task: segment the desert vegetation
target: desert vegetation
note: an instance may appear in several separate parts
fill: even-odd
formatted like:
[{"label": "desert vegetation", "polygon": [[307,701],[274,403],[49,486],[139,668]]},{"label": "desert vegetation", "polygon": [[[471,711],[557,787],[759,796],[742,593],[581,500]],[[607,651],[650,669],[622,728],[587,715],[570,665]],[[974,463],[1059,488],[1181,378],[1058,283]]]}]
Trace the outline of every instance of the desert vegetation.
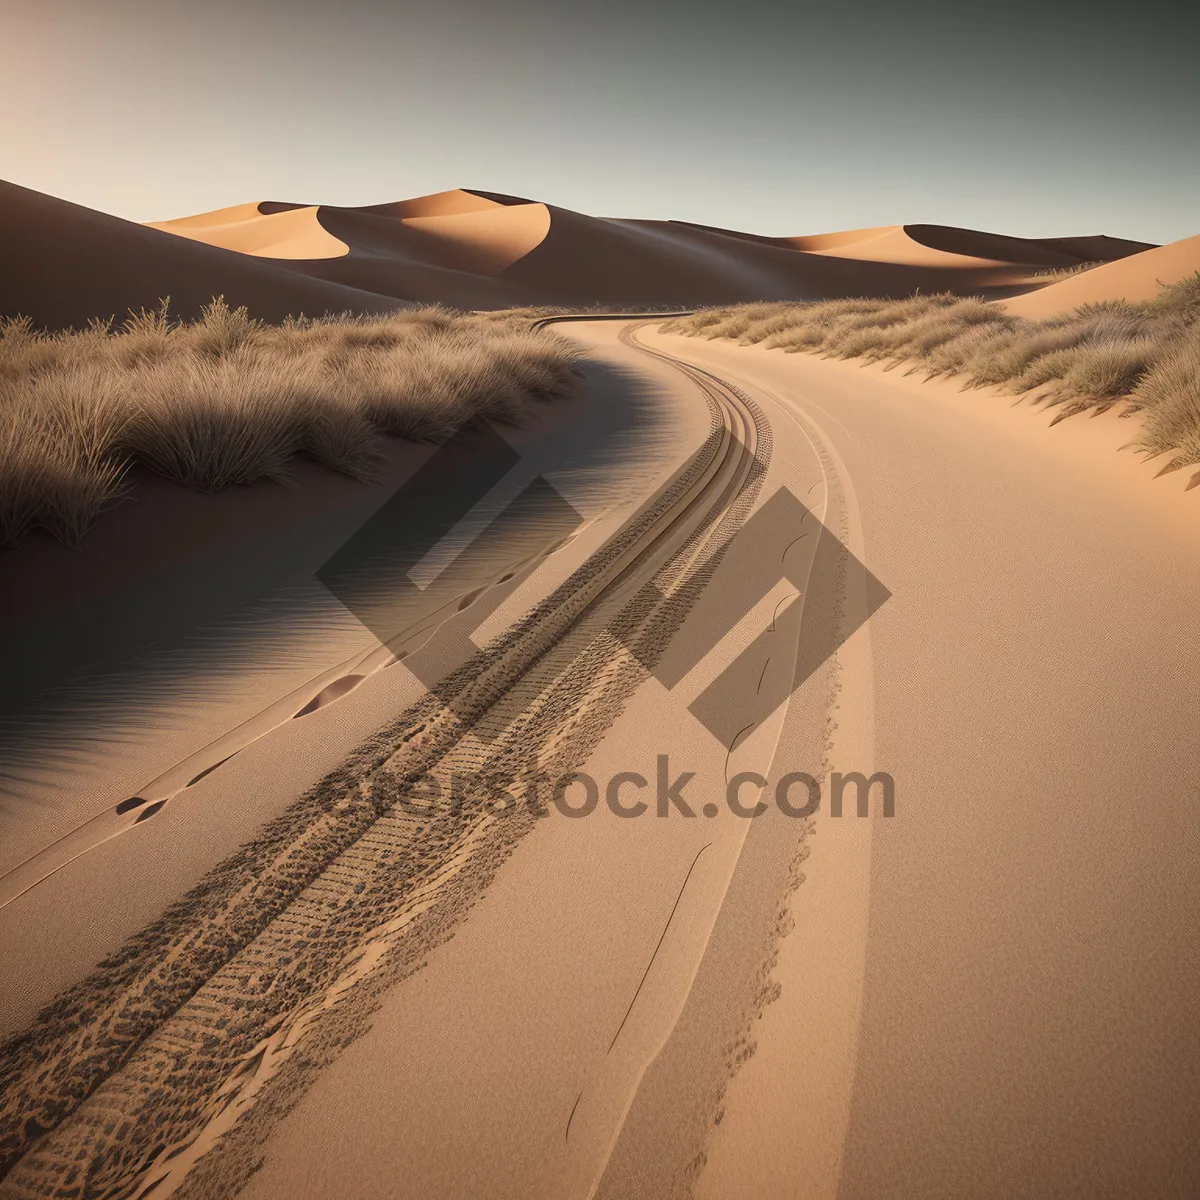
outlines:
[{"label": "desert vegetation", "polygon": [[174,321],[165,302],[158,310],[138,312],[118,326],[98,320],[82,331],[42,333],[27,318],[0,320],[0,546],[11,545],[34,527],[76,543],[104,508],[123,494],[133,467],[145,468],[188,487],[209,491],[264,480],[286,480],[291,460],[301,454],[355,478],[370,479],[383,435],[437,442],[474,417],[515,425],[538,404],[569,393],[581,351],[549,331],[533,330],[521,313],[465,314],[437,306],[378,317],[301,318],[270,326],[216,298],[195,322]]},{"label": "desert vegetation", "polygon": [[1101,261],[1087,261],[1063,267],[1040,268],[1032,272],[1033,277],[1039,280],[1044,280],[1048,283],[1055,283],[1071,278],[1102,265]]},{"label": "desert vegetation", "polygon": [[[1021,319],[984,300],[947,294],[917,295],[901,300],[851,299],[809,303],[767,302],[704,310],[663,323],[663,331],[848,359],[855,358],[926,370],[928,376],[960,376],[968,387],[998,386],[1062,409],[1056,419],[1083,411],[1106,409],[1120,402],[1141,416],[1141,429],[1130,444],[1149,457],[1171,455],[1159,474],[1200,463],[1200,277],[1200,272],[1161,290],[1153,300],[1138,304],[1116,301],[1085,305],[1066,315],[1040,320]],[[1188,487],[1200,485],[1199,471]]]}]

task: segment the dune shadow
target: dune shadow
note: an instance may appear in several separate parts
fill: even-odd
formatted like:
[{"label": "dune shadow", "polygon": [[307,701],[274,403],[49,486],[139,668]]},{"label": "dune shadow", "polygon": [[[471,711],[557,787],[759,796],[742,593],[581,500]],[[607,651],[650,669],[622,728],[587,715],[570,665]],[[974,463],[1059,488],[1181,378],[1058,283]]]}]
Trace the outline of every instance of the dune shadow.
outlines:
[{"label": "dune shadow", "polygon": [[[511,434],[486,426],[466,427],[380,503],[341,504],[251,537],[230,536],[162,571],[128,581],[118,578],[47,617],[8,622],[0,634],[6,670],[0,688],[0,813],[13,814],[50,780],[85,779],[90,766],[123,745],[141,745],[158,730],[176,730],[205,709],[263,686],[272,673],[329,669],[327,646],[371,648],[437,606],[467,609],[462,619],[476,624],[499,603],[475,579],[481,564],[497,563],[491,586],[504,574],[512,587],[541,556],[578,526],[577,503],[601,506],[629,498],[628,479],[671,445],[653,390],[641,377],[595,362],[587,366],[587,397],[544,410],[544,419]],[[489,489],[522,471],[531,476],[501,518],[493,517],[476,538],[480,552],[453,560],[424,588],[415,588],[408,573]],[[7,562],[11,584],[20,587],[20,553]],[[573,496],[570,505],[542,477],[545,470]],[[252,508],[256,489],[247,489],[243,499]]]}]

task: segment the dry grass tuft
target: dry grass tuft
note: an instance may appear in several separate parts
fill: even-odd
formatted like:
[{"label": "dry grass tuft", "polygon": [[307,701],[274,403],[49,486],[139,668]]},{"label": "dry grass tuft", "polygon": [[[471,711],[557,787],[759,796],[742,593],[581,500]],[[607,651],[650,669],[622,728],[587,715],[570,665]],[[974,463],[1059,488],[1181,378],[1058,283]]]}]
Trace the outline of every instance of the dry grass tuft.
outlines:
[{"label": "dry grass tuft", "polygon": [[355,478],[370,479],[384,434],[426,441],[443,441],[465,422],[478,418],[513,424],[526,420],[537,403],[555,400],[570,392],[582,351],[550,331],[533,331],[519,314],[462,314],[439,306],[368,318],[289,319],[279,326],[267,325],[216,298],[192,324],[172,321],[167,306],[134,314],[117,328],[96,321],[85,330],[42,334],[25,317],[0,321],[0,546],[11,545],[34,527],[76,544],[102,509],[120,497],[129,468],[138,465],[191,488],[207,491],[264,480],[285,480],[295,455],[304,455]]},{"label": "dry grass tuft", "polygon": [[1139,382],[1133,393],[1133,398],[1143,411],[1143,430],[1135,446],[1151,457],[1174,451],[1174,456],[1167,466],[1171,470],[1200,462],[1200,339],[1193,334],[1192,338],[1182,342],[1163,355]]},{"label": "dry grass tuft", "polygon": [[1086,305],[1067,315],[1040,321],[1018,319],[980,298],[959,298],[949,294],[917,295],[903,300],[857,299],[810,303],[756,304],[709,309],[663,323],[662,331],[707,338],[724,337],[777,349],[922,367],[930,375],[963,375],[966,386],[1001,386],[1015,395],[1040,389],[1039,400],[1065,405],[1064,415],[1125,401],[1143,412],[1144,434],[1135,446],[1151,455],[1175,452],[1167,470],[1200,462],[1200,277],[1198,273],[1160,291],[1153,300],[1139,305],[1117,300]]},{"label": "dry grass tuft", "polygon": [[1087,261],[1062,267],[1041,268],[1033,271],[1033,277],[1042,280],[1046,280],[1048,284],[1060,282],[1074,277],[1104,264],[1100,261]]}]

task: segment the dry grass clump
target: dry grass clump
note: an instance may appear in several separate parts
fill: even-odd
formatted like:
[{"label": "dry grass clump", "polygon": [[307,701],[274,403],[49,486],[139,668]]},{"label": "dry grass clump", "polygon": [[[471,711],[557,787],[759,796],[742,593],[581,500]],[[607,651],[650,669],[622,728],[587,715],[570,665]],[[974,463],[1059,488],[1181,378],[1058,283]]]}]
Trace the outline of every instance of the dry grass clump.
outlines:
[{"label": "dry grass clump", "polygon": [[111,375],[102,368],[76,363],[63,370],[47,370],[26,382],[0,376],[0,545],[11,544],[30,526],[38,525],[64,540],[76,542],[100,510],[120,489],[127,464],[111,452],[121,424]]},{"label": "dry grass clump", "polygon": [[1052,283],[1060,282],[1078,275],[1102,265],[1102,261],[1087,261],[1062,267],[1041,268],[1033,271],[1033,277]]},{"label": "dry grass clump", "polygon": [[[1200,339],[1194,336],[1190,340],[1182,341],[1161,357],[1139,382],[1132,396],[1142,410],[1143,424],[1141,435],[1133,445],[1151,457],[1171,452],[1175,454],[1160,473],[1200,463]],[[1200,472],[1189,482],[1189,487],[1200,486]]]},{"label": "dry grass clump", "polygon": [[662,331],[709,338],[724,337],[794,352],[820,353],[825,356],[911,364],[929,375],[962,375],[968,387],[1000,386],[1015,394],[1038,391],[1037,400],[1064,407],[1060,417],[1089,409],[1104,409],[1121,400],[1143,413],[1144,434],[1134,445],[1151,455],[1175,452],[1165,471],[1200,461],[1200,277],[1199,273],[1161,290],[1153,300],[1140,304],[1115,301],[1085,305],[1069,314],[1039,321],[1014,318],[986,300],[943,294],[913,296],[903,300],[855,299],[808,303],[756,304],[708,309],[663,323]]},{"label": "dry grass clump", "polygon": [[293,457],[301,454],[358,479],[370,478],[384,434],[426,441],[442,441],[471,418],[521,423],[536,405],[569,393],[581,350],[515,315],[484,318],[438,307],[410,310],[383,317],[294,318],[272,327],[216,299],[194,323],[173,322],[166,306],[132,315],[118,328],[96,321],[84,331],[41,333],[25,318],[0,320],[0,546],[13,544],[32,527],[76,543],[102,509],[120,495],[128,472],[135,464],[192,488],[208,491],[261,480],[285,480]]}]

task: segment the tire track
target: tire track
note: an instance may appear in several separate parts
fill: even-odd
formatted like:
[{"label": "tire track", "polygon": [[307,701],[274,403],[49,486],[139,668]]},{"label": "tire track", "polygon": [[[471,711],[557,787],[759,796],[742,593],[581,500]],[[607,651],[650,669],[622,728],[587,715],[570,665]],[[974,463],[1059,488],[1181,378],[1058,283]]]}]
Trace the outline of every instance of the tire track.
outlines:
[{"label": "tire track", "polygon": [[[495,810],[489,779],[519,777],[530,764],[560,775],[580,764],[618,714],[715,570],[721,550],[753,505],[770,447],[769,428],[751,401],[707,372],[667,359],[697,386],[710,411],[710,435],[682,473],[557,590],[447,681],[440,698],[428,696],[364,744],[353,756],[84,981],[53,1002],[30,1031],[6,1044],[0,1088],[0,1196],[96,1197],[230,1194],[252,1169],[269,1125],[294,1102],[315,1070],[364,1028],[382,992],[419,966],[422,954],[447,937],[511,847],[537,820],[530,809]],[[406,783],[427,772],[475,777],[459,814],[414,815],[400,805]]]}]

